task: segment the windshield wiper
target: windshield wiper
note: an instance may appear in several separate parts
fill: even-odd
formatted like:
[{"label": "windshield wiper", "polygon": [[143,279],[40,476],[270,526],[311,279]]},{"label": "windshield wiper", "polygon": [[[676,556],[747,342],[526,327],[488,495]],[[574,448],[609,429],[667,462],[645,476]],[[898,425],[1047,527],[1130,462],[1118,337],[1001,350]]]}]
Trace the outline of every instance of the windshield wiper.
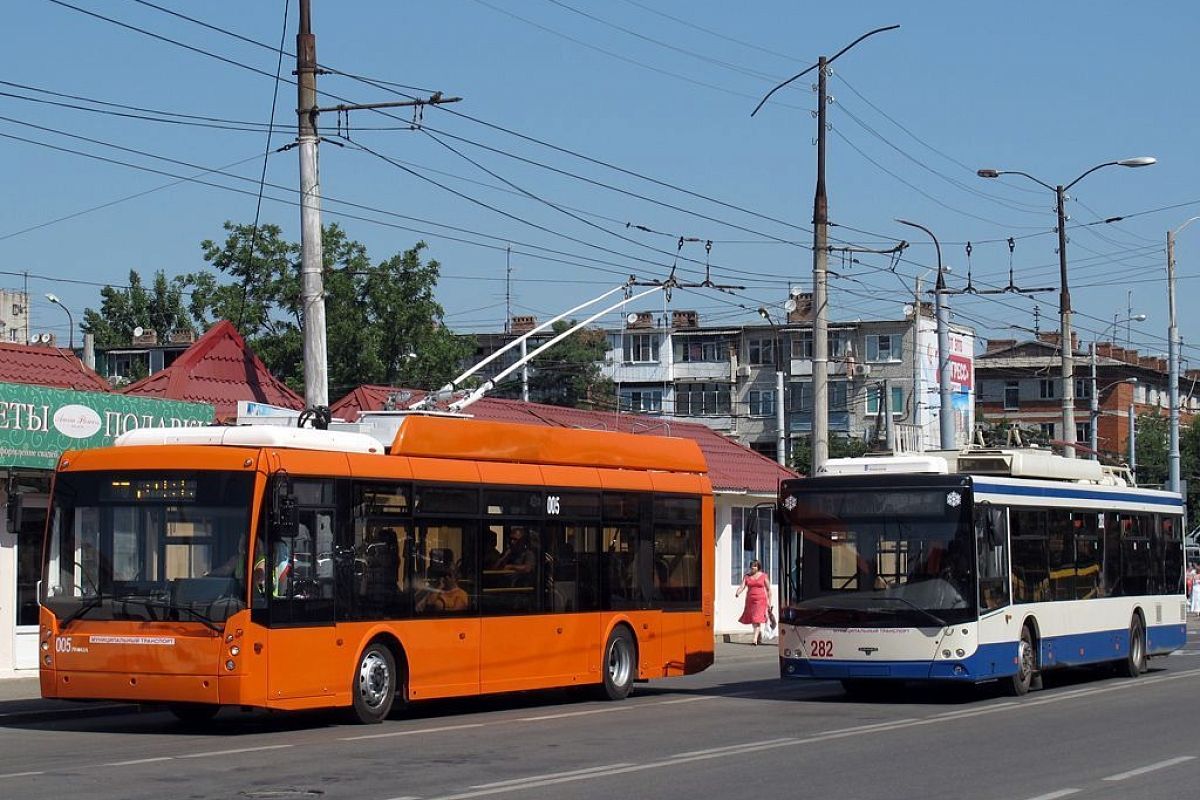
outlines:
[{"label": "windshield wiper", "polygon": [[936,623],[940,627],[944,627],[947,625],[946,621],[931,612],[900,596],[893,595],[881,598],[890,601],[895,601],[901,603]]},{"label": "windshield wiper", "polygon": [[147,609],[156,608],[177,612],[183,612],[187,613],[210,629],[219,634],[223,632],[223,628],[212,618],[188,606],[177,605],[167,602],[147,597],[126,596],[119,599],[123,601],[132,601],[144,605]]},{"label": "windshield wiper", "polygon": [[98,607],[105,599],[103,595],[97,595],[81,605],[81,606],[60,621],[60,628],[65,628],[72,622],[82,617],[90,611]]}]

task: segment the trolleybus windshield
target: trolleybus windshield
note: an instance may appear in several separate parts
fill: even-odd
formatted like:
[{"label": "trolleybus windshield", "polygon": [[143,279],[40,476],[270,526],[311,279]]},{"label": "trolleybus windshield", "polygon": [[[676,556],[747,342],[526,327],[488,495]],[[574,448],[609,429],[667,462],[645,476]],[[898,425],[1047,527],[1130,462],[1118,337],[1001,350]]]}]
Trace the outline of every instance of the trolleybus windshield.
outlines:
[{"label": "trolleybus windshield", "polygon": [[56,479],[41,600],[64,622],[74,619],[174,620],[202,623],[212,627],[246,606],[248,562],[247,549],[253,474],[173,471],[169,472],[91,473],[60,473]]},{"label": "trolleybus windshield", "polygon": [[976,618],[976,586],[969,488],[962,485],[933,488],[880,489],[864,487],[849,489],[806,488],[787,497],[782,507],[791,525],[785,555],[789,604],[782,614],[786,623],[827,627],[939,627]]}]

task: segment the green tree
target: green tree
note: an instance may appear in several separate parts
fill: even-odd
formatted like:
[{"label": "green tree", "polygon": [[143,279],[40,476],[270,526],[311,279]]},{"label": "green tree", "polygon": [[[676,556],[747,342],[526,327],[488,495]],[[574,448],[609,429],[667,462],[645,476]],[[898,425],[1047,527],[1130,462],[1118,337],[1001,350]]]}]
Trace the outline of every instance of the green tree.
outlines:
[{"label": "green tree", "polygon": [[[842,435],[830,435],[828,444],[829,458],[858,457],[868,452],[869,446],[866,441]],[[812,446],[811,437],[801,437],[793,440],[792,451],[791,468],[802,475],[811,475],[811,464]]]},{"label": "green tree", "polygon": [[155,273],[152,286],[147,290],[138,271],[130,270],[128,288],[115,288],[107,285],[101,289],[101,305],[99,311],[86,307],[81,329],[94,336],[96,347],[103,348],[129,346],[136,327],[157,331],[162,342],[170,332],[194,329],[183,301],[185,282],[179,278],[169,281],[162,270]]},{"label": "green tree", "polygon": [[1169,422],[1166,416],[1155,414],[1143,414],[1136,417],[1136,452],[1137,480],[1140,485],[1165,485],[1168,478]]},{"label": "green tree", "polygon": [[[601,374],[601,367],[607,351],[607,337],[602,330],[595,328],[583,328],[571,334],[532,361],[529,381],[531,398],[553,405],[582,408],[592,408],[601,403],[609,404],[614,391],[612,381]],[[575,321],[560,320],[551,327],[552,334],[558,335],[575,325]]]},{"label": "green tree", "polygon": [[[454,336],[443,324],[444,311],[433,297],[441,267],[435,260],[422,261],[423,242],[378,264],[372,263],[364,245],[349,238],[338,225],[323,229],[323,265],[330,389],[334,397],[361,384],[372,383],[430,388],[447,382],[474,348],[472,340]],[[303,388],[303,310],[300,297],[299,246],[284,239],[277,225],[251,226],[226,222],[226,240],[220,245],[209,239],[201,244],[205,260],[235,281],[222,284],[212,272],[193,273],[185,279],[192,288],[192,316],[207,323],[220,319],[231,319],[255,351],[276,375],[298,390]]]}]

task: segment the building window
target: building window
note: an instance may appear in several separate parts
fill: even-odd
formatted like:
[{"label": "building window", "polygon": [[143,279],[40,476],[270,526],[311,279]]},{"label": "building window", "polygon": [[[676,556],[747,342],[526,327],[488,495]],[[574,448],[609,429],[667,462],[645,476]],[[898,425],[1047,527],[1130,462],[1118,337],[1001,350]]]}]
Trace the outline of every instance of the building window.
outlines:
[{"label": "building window", "polygon": [[748,339],[748,364],[757,366],[772,365],[775,363],[774,353],[775,347],[775,337],[769,338],[752,338]]},{"label": "building window", "polygon": [[[880,404],[883,394],[883,387],[878,385],[867,387],[866,398],[867,403],[866,410],[867,415],[876,415],[880,413]],[[888,412],[893,415],[899,415],[904,413],[903,388],[892,386],[890,392]]]},{"label": "building window", "polygon": [[1082,399],[1087,399],[1091,397],[1092,391],[1092,382],[1091,378],[1086,378],[1082,379],[1076,379],[1075,384],[1075,397]]},{"label": "building window", "polygon": [[898,334],[888,335],[867,335],[866,340],[866,361],[871,362],[897,362],[902,361],[902,336]]},{"label": "building window", "polygon": [[1019,382],[1015,381],[1009,381],[1004,384],[1003,407],[1006,410],[1015,410],[1019,409]]},{"label": "building window", "polygon": [[1040,399],[1054,399],[1056,396],[1056,385],[1058,381],[1054,379],[1041,379],[1039,382],[1039,395]]},{"label": "building window", "polygon": [[811,330],[797,331],[791,342],[791,359],[810,360],[813,358],[813,339]]},{"label": "building window", "polygon": [[1076,442],[1090,443],[1091,439],[1091,423],[1076,423]]},{"label": "building window", "polygon": [[625,348],[626,363],[653,363],[659,361],[659,336],[655,334],[626,334],[625,339]]},{"label": "building window", "polygon": [[775,390],[751,390],[749,393],[749,415],[752,417],[765,417],[774,415],[775,411]]},{"label": "building window", "polygon": [[728,387],[718,383],[681,383],[676,385],[675,398],[676,414],[691,416],[730,415],[730,393]]},{"label": "building window", "polygon": [[728,354],[728,342],[725,338],[713,337],[688,336],[674,336],[674,356],[676,361],[684,363],[704,363],[719,362],[727,360]]},{"label": "building window", "polygon": [[662,413],[662,389],[622,389],[620,395],[620,406],[622,411],[627,411],[649,413]]},{"label": "building window", "polygon": [[1055,440],[1055,433],[1056,423],[1040,423],[1039,427],[1041,434],[1050,440]]},{"label": "building window", "polygon": [[850,345],[853,335],[853,331],[849,330],[833,330],[828,333],[828,356],[832,359],[844,358],[850,352]]},{"label": "building window", "polygon": [[848,385],[846,381],[830,381],[828,384],[829,400],[828,405],[830,411],[846,411],[848,402]]}]

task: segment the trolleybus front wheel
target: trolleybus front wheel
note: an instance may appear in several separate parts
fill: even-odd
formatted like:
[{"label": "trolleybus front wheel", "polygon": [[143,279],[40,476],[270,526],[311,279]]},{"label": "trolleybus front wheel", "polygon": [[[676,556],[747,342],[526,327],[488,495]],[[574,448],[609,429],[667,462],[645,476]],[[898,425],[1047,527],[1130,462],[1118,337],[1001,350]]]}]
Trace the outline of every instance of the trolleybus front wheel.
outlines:
[{"label": "trolleybus front wheel", "polygon": [[605,646],[602,664],[603,679],[602,696],[610,700],[622,700],[630,694],[636,674],[636,647],[632,636],[626,627],[619,626],[612,631]]},{"label": "trolleybus front wheel", "polygon": [[1036,670],[1036,654],[1032,634],[1028,626],[1023,626],[1020,638],[1017,657],[1017,672],[1007,680],[1005,688],[1011,696],[1022,696],[1028,693],[1033,684]]},{"label": "trolleybus front wheel", "polygon": [[395,659],[390,650],[380,642],[374,642],[366,648],[361,656],[354,674],[352,690],[353,700],[353,718],[360,723],[369,724],[380,723],[386,718],[392,707],[398,685]]}]

